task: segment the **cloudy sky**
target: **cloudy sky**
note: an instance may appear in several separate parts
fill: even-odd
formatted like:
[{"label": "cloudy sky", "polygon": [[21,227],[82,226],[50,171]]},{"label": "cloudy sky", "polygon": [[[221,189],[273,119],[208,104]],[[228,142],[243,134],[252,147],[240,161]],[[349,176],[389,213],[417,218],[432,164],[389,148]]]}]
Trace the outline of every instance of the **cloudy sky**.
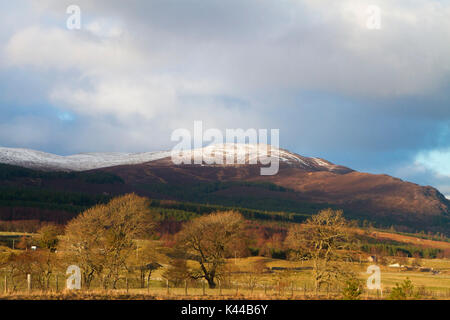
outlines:
[{"label": "cloudy sky", "polygon": [[[413,182],[436,187],[446,195],[450,195],[450,1],[426,0],[327,0],[142,0],[69,0],[46,0],[32,1],[17,0],[0,2],[0,146],[30,148],[60,154],[101,151],[120,151],[135,152],[167,149],[175,145],[170,140],[171,131],[181,127],[192,129],[194,120],[203,120],[204,128],[280,128],[280,146],[306,156],[317,156],[361,171],[390,174]],[[81,29],[67,29],[68,5],[77,5],[81,10]],[[380,29],[368,28],[368,19],[373,18],[367,10],[372,4],[380,9]]]}]

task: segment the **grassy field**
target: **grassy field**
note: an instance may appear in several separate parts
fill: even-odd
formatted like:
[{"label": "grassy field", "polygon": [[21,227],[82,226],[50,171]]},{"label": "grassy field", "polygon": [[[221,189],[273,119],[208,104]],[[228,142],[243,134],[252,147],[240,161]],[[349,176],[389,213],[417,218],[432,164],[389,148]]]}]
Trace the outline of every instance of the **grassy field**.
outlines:
[{"label": "grassy field", "polygon": [[[370,236],[380,241],[389,240],[395,241],[407,244],[415,245],[416,246],[432,248],[436,248],[444,250],[450,250],[450,242],[444,241],[440,241],[425,239],[410,235],[406,235],[395,233],[391,233],[383,231],[374,231],[370,233]],[[365,231],[358,229],[354,229],[360,234],[364,233]]]},{"label": "grassy field", "polygon": [[[153,272],[148,288],[141,288],[137,272],[126,275],[119,281],[117,289],[108,291],[100,290],[101,286],[98,279],[93,282],[91,291],[70,292],[64,291],[66,275],[62,273],[52,275],[50,282],[50,291],[44,292],[34,289],[28,292],[26,278],[21,276],[8,283],[8,292],[5,293],[4,274],[0,274],[0,299],[7,299],[337,299],[341,297],[342,287],[322,287],[318,297],[314,295],[314,286],[312,280],[312,264],[307,261],[293,261],[260,257],[252,257],[228,259],[226,263],[226,272],[222,282],[216,289],[210,289],[200,281],[192,281],[187,284],[168,285],[164,277],[164,273],[169,266],[170,260],[165,252],[168,248],[163,247],[161,241],[149,240],[141,240],[137,242],[138,247],[144,247],[145,242],[151,241],[152,246],[160,248],[157,260],[163,267]],[[363,294],[363,299],[375,299],[386,298],[393,287],[409,278],[422,299],[450,299],[450,259],[420,259],[420,266],[427,268],[432,268],[434,272],[421,272],[417,269],[393,268],[386,266],[381,266],[381,280],[383,295],[379,292],[366,290]],[[411,243],[448,249],[450,243],[421,239],[413,237],[382,232],[377,232],[376,237],[407,243]],[[356,262],[346,263],[347,267],[352,269],[360,280],[365,283],[369,275],[366,273],[367,267],[373,263],[364,262],[365,253],[361,263]],[[6,240],[19,239],[24,233],[0,232],[0,239]],[[188,260],[188,267],[199,267],[195,261]],[[409,266],[413,265],[413,259],[409,258],[403,263]]]},{"label": "grassy field", "polygon": [[[187,287],[182,283],[175,288],[171,283],[167,289],[167,283],[163,276],[165,267],[155,271],[152,275],[152,280],[148,288],[139,288],[137,275],[128,275],[128,291],[126,287],[126,282],[123,278],[118,284],[118,289],[105,291],[98,289],[99,285],[94,282],[92,290],[75,293],[63,290],[65,278],[63,274],[59,275],[58,293],[56,290],[56,279],[52,278],[50,292],[42,292],[38,290],[27,291],[25,279],[16,279],[17,289],[4,294],[4,284],[0,283],[0,298],[5,299],[339,299],[341,295],[341,287],[330,287],[322,288],[318,296],[314,295],[313,283],[311,281],[311,265],[307,262],[297,262],[259,257],[228,259],[227,264],[228,275],[223,282],[214,289],[210,289],[200,281],[188,283]],[[415,288],[420,294],[420,299],[450,299],[450,260],[433,259],[429,260],[423,259],[422,264],[440,271],[439,275],[429,272],[409,271],[381,266],[381,279],[383,291],[383,297],[380,292],[365,290],[362,299],[381,299],[387,297],[392,287],[408,278],[412,281]],[[370,263],[353,263],[350,265],[364,283],[369,275],[365,272]],[[263,263],[267,268],[262,272],[254,272],[254,266],[259,263]],[[188,263],[194,265],[193,260]]]}]

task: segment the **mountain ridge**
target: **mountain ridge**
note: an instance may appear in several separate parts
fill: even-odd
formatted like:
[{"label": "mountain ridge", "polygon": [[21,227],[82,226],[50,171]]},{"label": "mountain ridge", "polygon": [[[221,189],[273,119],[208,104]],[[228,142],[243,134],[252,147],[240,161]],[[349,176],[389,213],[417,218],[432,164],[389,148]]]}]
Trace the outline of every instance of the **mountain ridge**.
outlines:
[{"label": "mountain ridge", "polygon": [[[360,172],[317,158],[308,158],[280,149],[280,166],[278,174],[271,176],[260,176],[261,164],[242,164],[220,165],[192,164],[173,165],[169,153],[151,153],[140,158],[135,156],[133,164],[117,161],[117,154],[101,154],[100,160],[109,160],[101,164],[114,164],[111,166],[91,169],[79,172],[74,171],[62,174],[50,174],[38,173],[0,176],[0,187],[21,189],[36,188],[58,192],[80,193],[113,196],[132,192],[155,199],[162,199],[214,204],[272,211],[281,211],[305,214],[312,214],[325,207],[342,208],[347,216],[355,219],[372,221],[384,226],[396,225],[416,230],[432,230],[450,234],[450,202],[435,188],[428,186],[422,186],[383,174],[373,174]],[[99,154],[83,155],[79,157],[68,156],[71,162],[75,159],[99,159]],[[224,157],[227,150],[218,150]]]},{"label": "mountain ridge", "polygon": [[[20,166],[25,168],[43,170],[84,171],[123,165],[140,164],[170,157],[172,151],[162,151],[135,153],[109,152],[101,153],[82,153],[66,156],[60,156],[55,154],[43,152],[31,149],[0,147],[0,163]],[[288,151],[283,149],[261,144],[250,144],[227,143],[206,146],[202,148],[190,151],[193,155],[197,152],[201,151],[205,162],[209,160],[209,164],[218,154],[224,160],[231,153],[237,157],[245,157],[248,164],[252,159],[256,162],[259,157],[268,154],[266,150],[276,150],[280,162],[288,163],[295,165],[322,170],[346,172],[350,172],[354,170],[343,166],[336,165],[322,158],[306,157]],[[223,161],[224,165],[233,165]]]}]

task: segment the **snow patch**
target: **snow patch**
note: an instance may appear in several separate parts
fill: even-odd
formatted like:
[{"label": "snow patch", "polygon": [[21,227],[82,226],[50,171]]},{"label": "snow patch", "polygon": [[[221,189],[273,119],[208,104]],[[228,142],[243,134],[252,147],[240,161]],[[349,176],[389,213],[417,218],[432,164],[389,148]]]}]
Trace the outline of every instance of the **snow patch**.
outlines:
[{"label": "snow patch", "polygon": [[[82,171],[115,166],[124,165],[140,164],[153,161],[164,158],[171,157],[171,151],[146,152],[142,153],[84,153],[67,156],[62,156],[28,149],[10,148],[0,148],[0,163],[20,166],[35,169],[69,171]],[[268,162],[274,157],[278,157],[279,161],[286,164],[310,170],[321,170],[332,171],[339,167],[335,165],[318,158],[307,158],[273,146],[262,144],[249,144],[225,143],[223,144],[210,145],[199,149],[192,150],[193,153],[199,152],[203,154],[203,159],[205,163],[214,164],[215,159],[220,158],[224,160],[223,163],[228,164],[225,159],[230,158],[235,159],[229,164],[240,163],[252,164],[261,163],[261,158]]]},{"label": "snow patch", "polygon": [[113,166],[131,164],[139,164],[163,158],[170,156],[170,152],[125,153],[86,153],[67,156],[61,156],[28,149],[0,148],[0,163],[22,166],[28,168],[71,171],[82,171]]}]

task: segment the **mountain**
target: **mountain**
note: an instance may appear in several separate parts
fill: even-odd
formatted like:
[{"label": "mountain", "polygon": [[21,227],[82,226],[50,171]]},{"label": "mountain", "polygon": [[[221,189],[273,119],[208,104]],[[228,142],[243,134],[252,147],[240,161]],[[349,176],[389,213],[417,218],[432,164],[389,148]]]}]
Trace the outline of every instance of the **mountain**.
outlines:
[{"label": "mountain", "polygon": [[[9,148],[0,148],[0,163],[20,166],[26,168],[50,171],[83,171],[122,165],[140,164],[170,157],[171,151],[150,152],[142,153],[85,153],[66,156],[61,156],[29,149]],[[266,150],[271,150],[271,146],[259,144],[254,145],[248,144],[236,144],[226,143],[222,145],[213,145],[198,149],[191,150],[193,155],[197,152],[201,152],[205,161],[211,162],[213,158],[218,156],[222,158],[225,166],[227,165],[225,160],[228,154],[233,154],[237,157],[246,157],[247,164],[253,159],[257,159],[262,156],[269,155]],[[345,167],[335,165],[323,159],[317,158],[310,158],[291,153],[283,149],[273,148],[275,154],[276,150],[279,162],[311,170],[338,172],[349,172],[353,170]]]},{"label": "mountain", "polygon": [[61,156],[28,149],[10,148],[0,148],[0,163],[20,166],[27,168],[50,171],[54,170],[65,171],[82,171],[127,164],[136,164],[143,163],[170,156],[170,152],[125,153],[86,153],[67,156]]},{"label": "mountain", "polygon": [[[0,188],[35,188],[68,194],[87,194],[91,196],[112,195],[134,192],[156,199],[176,200],[186,202],[214,204],[224,206],[283,212],[287,214],[309,215],[327,207],[342,208],[348,218],[369,221],[384,227],[394,225],[399,229],[407,231],[429,230],[450,234],[450,202],[436,189],[411,183],[386,175],[377,175],[358,172],[346,167],[337,165],[323,159],[306,157],[281,149],[273,149],[272,157],[278,156],[280,167],[278,174],[271,176],[260,176],[261,164],[249,164],[253,158],[260,155],[265,145],[250,145],[228,144],[211,146],[195,151],[204,153],[205,163],[174,165],[171,160],[169,151],[136,154],[114,153],[83,154],[64,157],[23,149],[0,149],[0,163],[10,165],[0,169]],[[208,164],[211,157],[225,158],[233,152],[246,160],[244,164]],[[29,204],[27,197],[22,200]]]}]

